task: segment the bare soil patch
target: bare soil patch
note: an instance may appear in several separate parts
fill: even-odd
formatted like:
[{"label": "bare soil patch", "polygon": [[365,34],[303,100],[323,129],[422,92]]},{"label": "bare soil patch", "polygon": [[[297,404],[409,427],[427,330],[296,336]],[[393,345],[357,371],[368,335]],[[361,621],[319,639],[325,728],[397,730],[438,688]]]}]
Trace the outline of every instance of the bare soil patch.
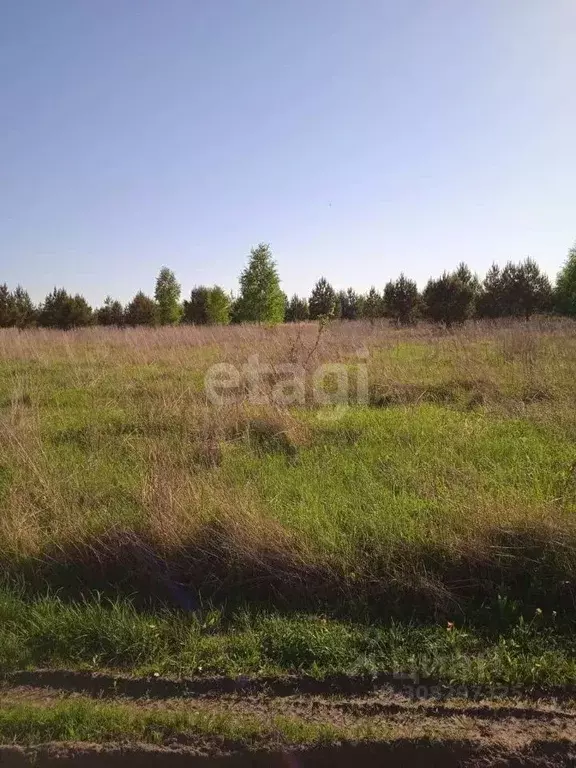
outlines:
[{"label": "bare soil patch", "polygon": [[209,754],[213,747],[209,742],[190,746],[173,748],[126,745],[49,744],[30,749],[15,747],[0,747],[0,764],[6,768],[27,768],[30,764],[40,768],[61,768],[65,766],[88,768],[174,768],[196,766],[231,768],[345,768],[358,764],[366,768],[379,768],[384,765],[390,768],[498,768],[505,766],[537,766],[541,768],[554,768],[574,764],[576,752],[571,744],[563,741],[536,744],[525,750],[509,750],[490,748],[463,742],[439,742],[402,740],[381,744],[346,745],[287,751],[260,750],[248,753],[224,754],[216,752]]}]

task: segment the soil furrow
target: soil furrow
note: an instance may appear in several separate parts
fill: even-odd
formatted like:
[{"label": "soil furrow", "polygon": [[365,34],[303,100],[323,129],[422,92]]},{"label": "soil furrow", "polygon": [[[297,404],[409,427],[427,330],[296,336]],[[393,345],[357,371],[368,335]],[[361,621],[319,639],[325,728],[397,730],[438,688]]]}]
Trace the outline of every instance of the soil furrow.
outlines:
[{"label": "soil furrow", "polygon": [[[418,717],[442,720],[457,717],[464,717],[487,721],[504,719],[576,723],[576,708],[570,709],[545,701],[540,702],[524,701],[497,701],[469,702],[465,700],[416,702],[393,692],[383,692],[378,695],[361,698],[323,697],[316,695],[307,697],[302,695],[281,697],[266,694],[252,695],[235,694],[187,696],[163,699],[144,697],[133,699],[120,695],[100,695],[97,701],[110,703],[119,702],[140,708],[174,710],[185,707],[191,707],[208,711],[223,711],[233,713],[263,715],[270,713],[295,716],[326,722],[360,718],[385,719],[408,717]],[[83,693],[64,691],[59,689],[25,686],[8,686],[4,684],[0,689],[0,705],[17,702],[46,706],[65,699],[92,698]]]},{"label": "soil furrow", "polygon": [[142,697],[162,699],[197,696],[220,696],[228,694],[254,695],[263,694],[279,697],[287,697],[299,694],[310,695],[326,695],[363,696],[383,691],[396,692],[413,701],[439,701],[455,698],[475,701],[520,698],[531,701],[569,702],[576,699],[576,685],[555,686],[453,685],[446,681],[424,678],[417,681],[400,680],[391,675],[363,676],[331,675],[320,679],[305,675],[280,677],[203,677],[174,679],[162,677],[133,677],[112,674],[62,670],[35,670],[6,673],[0,679],[8,685],[55,689],[99,697],[110,695],[137,699]]}]

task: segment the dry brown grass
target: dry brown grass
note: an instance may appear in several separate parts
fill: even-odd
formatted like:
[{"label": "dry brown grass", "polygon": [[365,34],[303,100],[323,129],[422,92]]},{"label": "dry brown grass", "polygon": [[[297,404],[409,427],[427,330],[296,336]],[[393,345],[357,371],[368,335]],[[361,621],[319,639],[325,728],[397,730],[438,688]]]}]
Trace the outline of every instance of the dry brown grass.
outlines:
[{"label": "dry brown grass", "polygon": [[[126,363],[174,363],[186,359],[191,350],[214,349],[216,359],[244,362],[247,353],[257,352],[268,360],[286,361],[295,358],[302,363],[316,346],[319,326],[315,323],[298,323],[270,327],[255,325],[223,326],[186,326],[149,329],[144,328],[116,329],[98,327],[66,331],[39,329],[24,331],[3,328],[0,334],[0,359],[46,362],[65,361],[92,363],[117,358]],[[364,345],[369,349],[392,348],[399,344],[446,344],[464,349],[471,344],[488,340],[498,342],[509,360],[530,357],[539,346],[542,336],[574,340],[574,321],[558,318],[536,318],[528,323],[512,320],[476,321],[451,331],[426,323],[399,329],[384,320],[372,324],[363,321],[331,323],[322,334],[317,349],[319,359],[333,362],[347,359]]]}]

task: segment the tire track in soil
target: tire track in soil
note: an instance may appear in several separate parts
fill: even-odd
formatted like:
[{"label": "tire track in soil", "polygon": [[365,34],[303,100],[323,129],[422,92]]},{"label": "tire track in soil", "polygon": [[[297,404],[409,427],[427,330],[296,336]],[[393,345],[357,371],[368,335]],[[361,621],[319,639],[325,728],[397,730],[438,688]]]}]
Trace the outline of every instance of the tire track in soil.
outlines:
[{"label": "tire track in soil", "polygon": [[[467,692],[466,698],[477,700],[488,698],[507,698],[506,693],[512,689],[515,698],[536,701],[548,700],[557,702],[576,700],[576,686],[521,687],[495,686],[486,685],[454,686],[440,680],[424,678],[413,684],[405,680],[400,680],[392,675],[362,676],[333,675],[320,679],[305,675],[278,677],[202,677],[175,679],[160,677],[138,678],[120,675],[62,670],[35,670],[7,673],[0,677],[1,681],[14,686],[42,687],[100,697],[110,695],[137,699],[145,697],[163,699],[191,696],[221,696],[227,694],[268,694],[277,697],[293,696],[297,694],[363,696],[385,689],[404,693],[408,698],[419,699],[420,690],[434,691],[434,700],[455,698],[454,692],[463,689]],[[501,695],[493,696],[495,691],[502,691]]]},{"label": "tire track in soil", "polygon": [[[369,724],[375,735],[372,740],[355,743],[343,736],[342,743],[302,748],[284,742],[282,736],[261,735],[249,748],[214,735],[208,737],[182,733],[160,746],[141,744],[50,744],[27,748],[0,747],[1,768],[77,768],[117,768],[179,768],[183,766],[234,768],[322,768],[360,765],[417,768],[425,766],[488,768],[499,766],[539,766],[550,768],[576,764],[576,704],[571,703],[568,689],[562,689],[559,697],[538,698],[535,690],[524,691],[519,699],[469,700],[445,698],[418,700],[405,693],[405,689],[372,680],[336,677],[323,681],[305,677],[248,679],[204,678],[185,680],[131,678],[109,675],[47,670],[3,675],[0,684],[0,704],[24,703],[47,708],[60,701],[98,698],[99,702],[148,709],[193,709],[239,716],[252,715],[266,722],[278,715],[338,726],[343,734],[358,724]],[[378,727],[385,736],[378,740]]]},{"label": "tire track in soil", "polygon": [[[90,696],[101,702],[119,702],[148,710],[161,709],[175,709],[192,706],[202,710],[257,715],[279,714],[302,717],[321,722],[334,722],[343,720],[397,718],[401,716],[443,720],[456,717],[464,717],[487,721],[508,719],[542,722],[564,722],[576,725],[576,708],[567,710],[554,703],[543,701],[535,705],[531,702],[470,702],[463,700],[450,701],[430,700],[416,702],[393,692],[384,692],[367,697],[342,698],[337,696],[321,697],[317,695],[277,697],[267,694],[235,694],[187,696],[163,699],[143,697],[131,699],[120,694],[112,696]],[[8,686],[0,684],[0,703],[14,701],[33,704],[49,704],[63,699],[86,698],[86,693],[58,689],[27,686]]]}]

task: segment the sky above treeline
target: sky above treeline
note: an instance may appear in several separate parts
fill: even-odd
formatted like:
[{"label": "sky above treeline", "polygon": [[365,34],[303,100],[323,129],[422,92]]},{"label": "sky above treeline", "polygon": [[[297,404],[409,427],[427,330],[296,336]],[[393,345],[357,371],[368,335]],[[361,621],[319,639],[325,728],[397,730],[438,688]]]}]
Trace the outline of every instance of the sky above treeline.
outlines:
[{"label": "sky above treeline", "polygon": [[56,285],[80,292],[96,305],[109,293],[125,302],[139,289],[151,293],[161,265],[171,266],[187,294],[194,285],[217,283],[232,291],[251,247],[262,241],[271,243],[285,292],[307,294],[322,274],[338,288],[379,286],[403,271],[420,284],[464,260],[482,276],[493,261],[501,263],[531,256],[554,278],[576,236],[576,0],[285,0],[0,0],[0,282],[25,285],[36,302]]}]

